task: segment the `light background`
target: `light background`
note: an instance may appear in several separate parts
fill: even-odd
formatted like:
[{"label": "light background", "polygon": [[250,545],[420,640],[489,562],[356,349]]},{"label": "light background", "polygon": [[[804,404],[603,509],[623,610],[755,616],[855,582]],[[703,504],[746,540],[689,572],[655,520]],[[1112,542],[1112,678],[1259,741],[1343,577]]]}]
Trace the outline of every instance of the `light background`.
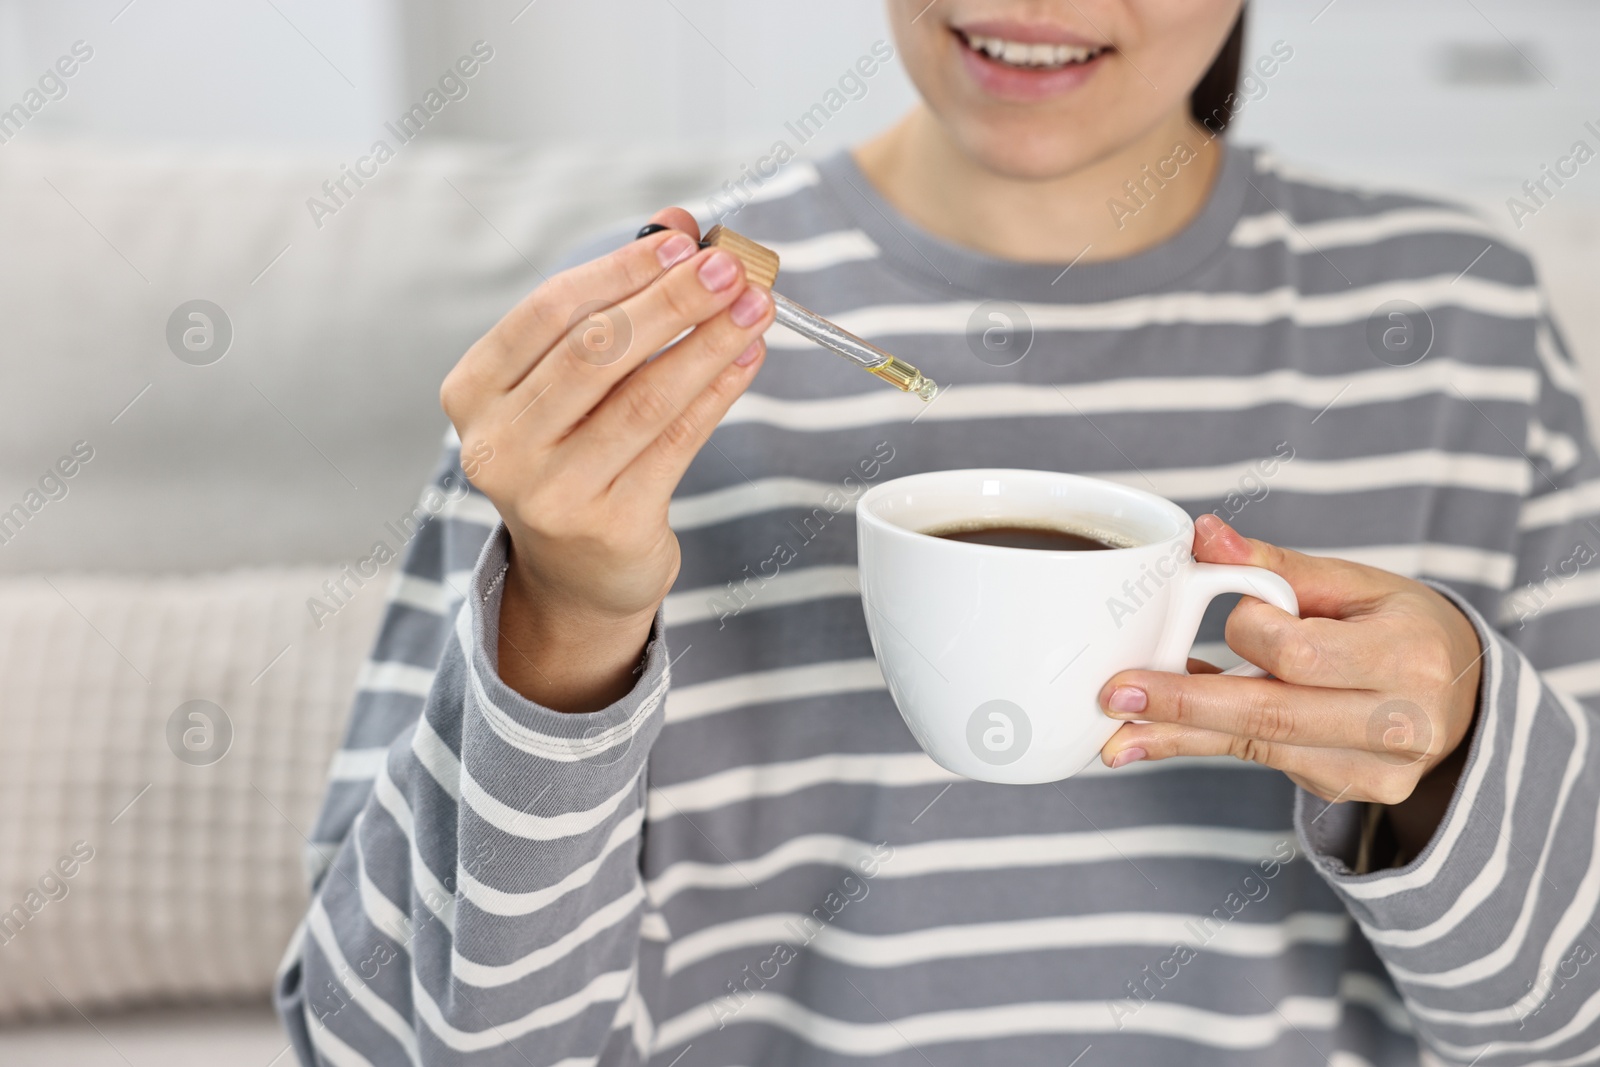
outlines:
[{"label": "light background", "polygon": [[[0,0],[0,103],[14,101],[72,40],[87,39],[97,50],[96,62],[33,125],[28,136],[74,135],[142,141],[297,145],[345,153],[364,147],[404,102],[422,93],[474,40],[485,39],[505,58],[473,86],[473,104],[450,110],[435,133],[493,140],[610,146],[648,141],[764,144],[782,133],[782,122],[808,107],[873,40],[888,36],[882,4],[869,0],[464,0],[339,0]],[[1600,5],[1577,0],[1254,0],[1249,57],[1282,39],[1295,54],[1240,119],[1239,134],[1321,167],[1371,178],[1509,194],[1569,146],[1587,119],[1600,120],[1600,68],[1591,57],[1600,36]],[[912,93],[898,72],[878,81],[812,147],[820,152],[878,129],[910,104]],[[1600,177],[1585,173],[1569,190],[1575,195],[1600,196]]]}]

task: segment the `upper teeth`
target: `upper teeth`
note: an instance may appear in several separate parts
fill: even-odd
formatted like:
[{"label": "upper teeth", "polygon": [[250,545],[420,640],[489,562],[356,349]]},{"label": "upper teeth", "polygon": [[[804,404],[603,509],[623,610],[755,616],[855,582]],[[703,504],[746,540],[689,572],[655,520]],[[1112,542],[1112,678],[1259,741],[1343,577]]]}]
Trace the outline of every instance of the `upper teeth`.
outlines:
[{"label": "upper teeth", "polygon": [[1047,44],[1032,44],[1005,40],[1001,38],[967,35],[967,41],[973,49],[1010,64],[1028,66],[1056,66],[1068,63],[1084,62],[1101,49]]}]

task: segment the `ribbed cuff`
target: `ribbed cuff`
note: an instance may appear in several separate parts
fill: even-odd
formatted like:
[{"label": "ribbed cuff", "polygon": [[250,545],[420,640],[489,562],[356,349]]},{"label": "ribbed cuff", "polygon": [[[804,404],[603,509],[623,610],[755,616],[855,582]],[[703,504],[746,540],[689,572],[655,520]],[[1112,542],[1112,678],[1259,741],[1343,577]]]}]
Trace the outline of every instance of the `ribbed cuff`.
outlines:
[{"label": "ribbed cuff", "polygon": [[489,727],[511,746],[559,765],[585,765],[591,769],[604,769],[607,780],[631,779],[642,768],[661,723],[661,713],[669,683],[669,663],[660,610],[654,620],[632,689],[613,704],[590,713],[563,713],[529,700],[504,683],[498,671],[499,621],[508,560],[509,535],[501,523],[486,542],[472,575],[469,618],[464,612],[457,626],[470,625],[472,671],[469,681]]}]

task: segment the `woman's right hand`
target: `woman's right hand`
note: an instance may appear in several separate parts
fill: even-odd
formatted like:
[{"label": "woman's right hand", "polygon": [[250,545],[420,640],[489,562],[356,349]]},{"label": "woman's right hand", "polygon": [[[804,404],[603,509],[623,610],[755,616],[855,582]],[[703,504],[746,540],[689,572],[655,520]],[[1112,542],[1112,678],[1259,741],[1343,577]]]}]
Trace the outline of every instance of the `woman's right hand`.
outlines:
[{"label": "woman's right hand", "polygon": [[564,712],[597,711],[628,693],[655,613],[678,574],[680,546],[667,521],[669,501],[681,477],[715,426],[759,370],[773,307],[769,292],[747,284],[742,265],[726,251],[697,249],[698,228],[688,212],[668,208],[652,220],[670,227],[547,280],[523,300],[464,355],[442,384],[441,402],[461,438],[464,471],[497,508],[510,533],[511,549],[500,618],[499,671],[503,680],[529,699]]}]

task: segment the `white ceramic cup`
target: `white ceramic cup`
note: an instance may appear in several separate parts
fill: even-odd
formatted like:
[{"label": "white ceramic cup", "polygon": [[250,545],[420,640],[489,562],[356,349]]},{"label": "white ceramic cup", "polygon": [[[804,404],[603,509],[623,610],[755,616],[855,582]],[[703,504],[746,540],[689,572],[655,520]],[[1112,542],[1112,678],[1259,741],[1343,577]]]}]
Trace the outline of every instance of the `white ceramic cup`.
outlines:
[{"label": "white ceramic cup", "polygon": [[[1217,594],[1243,592],[1298,615],[1297,597],[1285,579],[1265,569],[1197,563],[1193,558],[1194,524],[1180,507],[1152,493],[1092,478],[1038,470],[982,469],[925,473],[889,481],[867,491],[856,504],[862,599],[872,644],[892,698],[917,741],[939,765],[969,778],[996,783],[1043,783],[1070,777],[1091,762],[1121,723],[1102,714],[1096,698],[1107,679],[1126,668],[1182,672],[1204,611]],[[1057,551],[988,546],[946,539],[925,533],[977,522],[1066,529],[1129,545],[1105,550]],[[1248,663],[1225,673],[1263,677],[1267,673]]]}]

